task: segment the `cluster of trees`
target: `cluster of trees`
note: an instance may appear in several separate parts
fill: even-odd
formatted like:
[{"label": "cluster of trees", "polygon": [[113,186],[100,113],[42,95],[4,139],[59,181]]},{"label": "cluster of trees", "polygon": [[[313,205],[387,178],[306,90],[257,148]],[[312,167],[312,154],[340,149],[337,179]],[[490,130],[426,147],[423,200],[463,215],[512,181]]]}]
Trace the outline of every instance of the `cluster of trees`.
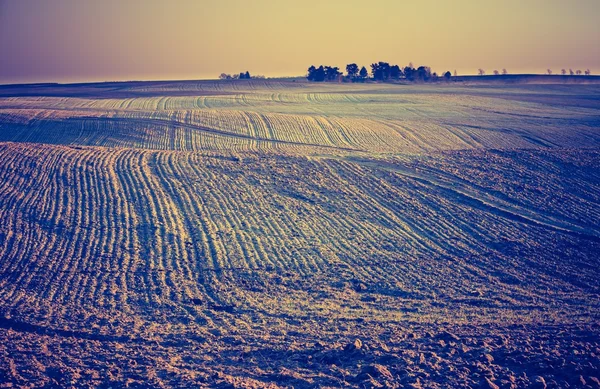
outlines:
[{"label": "cluster of trees", "polygon": [[[380,61],[370,65],[371,69],[370,73],[373,80],[380,81],[396,80],[405,79],[411,81],[424,81],[437,80],[440,76],[435,72],[432,73],[430,68],[426,66],[421,66],[417,68],[413,67],[412,63],[402,69],[399,65],[391,65],[386,62]],[[314,64],[308,68],[307,80],[311,81],[315,81],[319,82],[323,81],[344,80],[355,82],[363,82],[369,78],[369,72],[364,66],[360,67],[355,63],[346,65],[346,74],[345,78],[338,67],[324,66],[315,67]],[[451,79],[452,74],[448,71],[442,75],[447,80]]]},{"label": "cluster of trees", "polygon": [[319,82],[327,80],[330,81],[337,80],[342,74],[338,67],[325,66],[321,65],[318,68],[314,66],[310,66],[308,69],[308,73],[307,78],[310,81],[317,81]]},{"label": "cluster of trees", "polygon": [[259,78],[264,79],[265,77],[260,75],[256,76],[251,76],[248,70],[245,72],[240,72],[239,74],[229,75],[231,74],[222,73],[219,77],[219,79],[225,80],[240,79],[254,79]]},{"label": "cluster of trees", "polygon": [[359,69],[358,65],[354,63],[350,64],[349,63],[346,67],[347,77],[353,81],[363,81],[368,78],[369,73],[368,73],[367,69],[363,66]]},{"label": "cluster of trees", "polygon": [[[398,80],[402,78],[411,81],[422,81],[437,80],[439,77],[436,72],[432,72],[430,67],[426,66],[420,66],[416,69],[411,63],[407,66],[403,68],[397,65],[391,65],[386,62],[371,63],[371,71],[374,80],[382,81],[393,80]],[[448,79],[452,76],[449,71],[444,73],[444,77]]]}]

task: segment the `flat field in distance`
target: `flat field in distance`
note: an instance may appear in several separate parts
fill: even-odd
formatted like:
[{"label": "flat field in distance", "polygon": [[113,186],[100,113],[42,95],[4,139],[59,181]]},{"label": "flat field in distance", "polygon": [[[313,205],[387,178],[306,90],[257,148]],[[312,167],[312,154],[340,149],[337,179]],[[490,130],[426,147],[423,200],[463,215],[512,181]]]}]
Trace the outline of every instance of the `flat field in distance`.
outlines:
[{"label": "flat field in distance", "polygon": [[12,386],[139,387],[361,387],[424,387],[600,387],[600,85],[463,85],[315,84],[266,80],[146,82],[0,87],[0,382]]}]

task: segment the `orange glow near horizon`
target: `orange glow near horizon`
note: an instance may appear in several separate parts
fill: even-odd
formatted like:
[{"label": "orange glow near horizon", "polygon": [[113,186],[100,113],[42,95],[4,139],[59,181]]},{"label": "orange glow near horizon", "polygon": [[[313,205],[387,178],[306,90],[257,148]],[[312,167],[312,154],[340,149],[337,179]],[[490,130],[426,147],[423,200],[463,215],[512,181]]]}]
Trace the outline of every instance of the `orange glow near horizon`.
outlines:
[{"label": "orange glow near horizon", "polygon": [[509,0],[494,3],[480,0],[456,0],[440,2],[378,1],[374,3],[354,0],[321,2],[264,0],[178,1],[171,2],[138,0],[85,2],[74,0],[43,1],[39,0],[0,1],[0,83],[216,78],[222,72],[233,73],[247,70],[270,77],[303,75],[309,65],[327,64],[343,68],[352,61],[365,66],[379,60],[400,64],[430,65],[434,71],[456,70],[460,74],[475,74],[479,67],[491,74],[494,69],[506,68],[511,73],[544,73],[548,67],[558,73],[562,68],[589,69],[595,74],[600,71],[600,23],[595,22],[600,10],[600,2],[593,0],[560,1],[552,0]]}]

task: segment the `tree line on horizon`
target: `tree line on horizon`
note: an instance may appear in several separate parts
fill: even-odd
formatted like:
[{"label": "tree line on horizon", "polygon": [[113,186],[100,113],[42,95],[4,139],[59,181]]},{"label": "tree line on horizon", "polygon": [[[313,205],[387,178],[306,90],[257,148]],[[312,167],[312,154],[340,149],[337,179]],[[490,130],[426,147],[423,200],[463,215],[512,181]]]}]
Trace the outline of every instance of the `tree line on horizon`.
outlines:
[{"label": "tree line on horizon", "polygon": [[233,75],[225,73],[221,73],[221,74],[218,79],[225,80],[248,79],[264,79],[265,77],[261,75],[251,76],[251,75],[248,70],[247,72],[241,72],[238,74],[233,74]]},{"label": "tree line on horizon", "polygon": [[[456,69],[453,76],[449,70],[441,75],[431,71],[431,68],[427,66],[420,66],[415,68],[412,63],[403,68],[397,65],[391,65],[387,62],[379,61],[370,65],[371,71],[369,72],[365,66],[360,67],[355,63],[346,65],[346,76],[341,72],[339,67],[322,65],[317,67],[312,65],[308,68],[306,77],[310,81],[320,82],[327,81],[340,81],[363,82],[370,79],[377,81],[401,80],[424,82],[431,81],[436,81],[440,79],[449,80],[453,77],[457,76]],[[574,71],[570,68],[569,73],[571,76],[584,74],[588,77],[591,73],[588,68],[584,73],[580,70]],[[508,71],[505,68],[500,71],[494,69],[493,73],[495,76],[502,75],[508,75]],[[485,70],[480,68],[477,73],[482,77],[486,74]],[[566,69],[561,70],[562,76],[567,74]],[[548,69],[546,74],[553,75],[552,70]]]},{"label": "tree line on horizon", "polygon": [[[307,75],[307,80],[317,82],[338,80],[343,79],[353,82],[363,82],[369,79],[380,81],[396,80],[405,79],[411,81],[417,81],[426,82],[431,80],[436,81],[441,77],[435,72],[432,72],[430,67],[426,66],[420,66],[415,68],[412,63],[403,68],[398,65],[390,65],[388,62],[381,61],[370,64],[371,71],[369,72],[365,66],[360,67],[355,63],[346,65],[346,76],[340,71],[339,67],[326,66],[322,65],[318,67],[312,65],[308,68]],[[448,81],[452,76],[451,71],[447,71],[441,76]]]}]

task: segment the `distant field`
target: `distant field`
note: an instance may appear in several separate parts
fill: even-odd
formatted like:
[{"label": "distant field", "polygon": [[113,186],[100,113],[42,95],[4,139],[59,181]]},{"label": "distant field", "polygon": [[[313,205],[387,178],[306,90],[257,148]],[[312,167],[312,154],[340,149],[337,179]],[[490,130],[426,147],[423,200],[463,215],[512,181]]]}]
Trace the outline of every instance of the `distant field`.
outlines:
[{"label": "distant field", "polygon": [[0,87],[0,383],[37,386],[222,387],[494,387],[575,387],[600,383],[600,85],[459,85],[319,84],[260,80],[246,81],[161,82]]}]

